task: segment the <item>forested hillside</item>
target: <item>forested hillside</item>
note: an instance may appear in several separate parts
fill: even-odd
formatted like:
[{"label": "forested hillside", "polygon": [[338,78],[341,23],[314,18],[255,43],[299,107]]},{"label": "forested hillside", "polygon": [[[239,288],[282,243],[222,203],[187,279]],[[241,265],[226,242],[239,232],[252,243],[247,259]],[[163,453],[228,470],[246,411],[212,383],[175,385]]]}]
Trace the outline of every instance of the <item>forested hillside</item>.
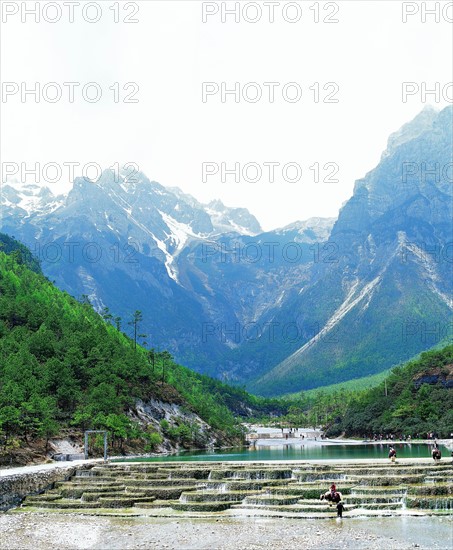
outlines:
[{"label": "forested hillside", "polygon": [[0,232],[0,251],[12,255],[18,263],[26,265],[28,268],[36,273],[42,273],[41,267],[37,258],[34,257],[26,246],[8,235]]},{"label": "forested hillside", "polygon": [[380,434],[406,435],[425,437],[428,432],[434,432],[439,437],[449,437],[453,430],[453,344],[441,348],[422,353],[419,357],[401,366],[392,369],[384,378],[371,388],[363,388],[360,383],[355,388],[353,382],[286,396],[285,401],[280,400],[280,414],[277,418],[267,417],[267,421],[279,426],[292,426],[296,427],[323,426],[328,437],[346,436],[362,438]]},{"label": "forested hillside", "polygon": [[453,429],[453,344],[439,350],[423,352],[419,358],[393,370],[388,378],[377,387],[361,392],[350,394],[346,409],[329,430],[329,435],[337,435],[343,431],[348,435],[364,436],[363,435],[391,433],[425,437],[428,432],[434,432],[440,437],[449,437]]},{"label": "forested hillside", "polygon": [[[132,421],[130,413],[139,399],[145,403],[151,399],[177,404],[187,411],[195,413],[215,431],[218,443],[240,441],[242,430],[232,411],[247,414],[265,405],[242,390],[232,388],[175,364],[167,351],[157,352],[153,349],[144,349],[108,321],[121,322],[106,312],[104,317],[95,312],[88,302],[81,303],[66,293],[60,291],[39,272],[39,265],[26,248],[9,237],[1,235],[1,242],[9,254],[0,251],[0,449],[4,454],[40,438],[45,442],[63,429],[108,429],[114,442],[141,441],[142,447],[151,450],[160,443],[163,435],[174,439],[187,446],[198,443],[197,426],[183,425],[172,426],[163,421],[159,433]],[[137,312],[123,324],[134,333],[134,322],[141,314]]]}]

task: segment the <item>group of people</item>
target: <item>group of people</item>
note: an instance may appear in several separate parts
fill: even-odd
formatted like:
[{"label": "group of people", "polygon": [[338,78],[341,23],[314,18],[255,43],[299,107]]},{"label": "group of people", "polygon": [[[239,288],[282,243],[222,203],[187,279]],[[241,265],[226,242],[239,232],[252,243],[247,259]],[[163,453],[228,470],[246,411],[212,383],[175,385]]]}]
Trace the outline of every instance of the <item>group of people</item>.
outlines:
[{"label": "group of people", "polygon": [[[330,490],[320,495],[320,500],[326,500],[330,506],[335,503],[337,511],[337,516],[341,518],[345,507],[342,500],[342,494],[337,489],[335,483],[332,483]],[[432,457],[436,463],[441,460],[441,452],[436,442],[432,450]],[[393,445],[390,445],[388,456],[393,463],[396,461],[397,454],[395,449]],[[453,458],[453,451],[452,456]]]},{"label": "group of people", "polygon": [[[401,433],[397,434],[389,433],[384,434],[382,433],[373,433],[375,434],[364,435],[365,440],[373,441],[374,439],[375,442],[384,440],[389,441],[404,441],[411,442],[413,438],[410,434],[408,435]],[[438,436],[436,432],[426,432],[426,439],[431,440],[436,440]],[[416,433],[415,432],[414,437],[417,440],[424,438],[424,434]]]},{"label": "group of people", "polygon": [[392,432],[392,434],[385,434],[379,433],[381,434],[375,434],[371,436],[365,437],[365,439],[374,440],[375,442],[379,441],[383,441],[384,439],[388,441],[397,441],[395,440],[406,441],[411,442],[413,436],[409,435],[401,434],[399,436],[395,436]]},{"label": "group of people", "polygon": [[[331,507],[335,503],[337,511],[337,515],[340,519],[345,508],[342,499],[342,494],[337,489],[335,483],[332,483],[330,490],[320,495],[320,500],[326,500]],[[432,457],[436,463],[441,460],[441,452],[436,441],[432,450]],[[390,444],[388,456],[390,460],[394,463],[396,460],[397,455],[395,447]],[[453,457],[453,451],[452,453],[452,459]]]},{"label": "group of people", "polygon": [[[432,450],[432,457],[433,459],[436,463],[441,460],[442,455],[441,454],[440,448],[438,446],[436,442]],[[394,463],[396,460],[397,454],[395,448],[391,445],[389,449],[388,458]],[[453,456],[453,451],[452,453],[452,458]]]}]

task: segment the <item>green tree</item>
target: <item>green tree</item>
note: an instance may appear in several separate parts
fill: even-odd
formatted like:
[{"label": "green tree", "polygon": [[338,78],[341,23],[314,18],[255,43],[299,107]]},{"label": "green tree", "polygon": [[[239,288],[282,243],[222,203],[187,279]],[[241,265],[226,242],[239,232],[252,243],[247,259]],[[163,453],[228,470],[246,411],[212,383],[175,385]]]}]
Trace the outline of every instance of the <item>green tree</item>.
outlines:
[{"label": "green tree", "polygon": [[134,349],[136,349],[137,345],[137,340],[138,332],[140,324],[143,320],[143,316],[141,311],[137,310],[132,314],[132,319],[130,320],[128,324],[133,327],[133,333]]},{"label": "green tree", "polygon": [[163,351],[161,355],[162,363],[162,382],[166,382],[166,371],[169,367],[173,358],[171,354],[167,351]]},{"label": "green tree", "polygon": [[101,315],[105,322],[111,322],[113,318],[113,316],[110,312],[109,308],[106,305],[102,310]]},{"label": "green tree", "polygon": [[156,353],[154,348],[151,348],[148,352],[147,356],[149,364],[151,365],[152,371],[152,375],[154,376],[155,369]]}]

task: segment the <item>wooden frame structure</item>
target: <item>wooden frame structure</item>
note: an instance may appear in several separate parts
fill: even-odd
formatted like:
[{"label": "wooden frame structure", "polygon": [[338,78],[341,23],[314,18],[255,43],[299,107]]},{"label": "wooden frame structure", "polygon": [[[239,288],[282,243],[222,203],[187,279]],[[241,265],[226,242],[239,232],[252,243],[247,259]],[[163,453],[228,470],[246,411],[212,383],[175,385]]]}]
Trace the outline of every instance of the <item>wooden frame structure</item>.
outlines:
[{"label": "wooden frame structure", "polygon": [[108,460],[107,459],[107,437],[108,433],[107,431],[99,430],[87,430],[84,432],[85,442],[84,453],[85,459],[88,459],[88,446],[89,434],[97,433],[101,433],[104,434],[104,461]]}]

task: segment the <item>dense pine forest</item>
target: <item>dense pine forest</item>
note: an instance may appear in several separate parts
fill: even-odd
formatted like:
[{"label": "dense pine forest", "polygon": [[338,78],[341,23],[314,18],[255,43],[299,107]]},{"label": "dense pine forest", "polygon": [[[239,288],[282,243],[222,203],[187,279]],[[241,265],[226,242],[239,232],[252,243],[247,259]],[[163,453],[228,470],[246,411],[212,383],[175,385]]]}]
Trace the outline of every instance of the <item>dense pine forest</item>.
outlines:
[{"label": "dense pine forest", "polygon": [[[197,374],[174,363],[168,351],[159,352],[137,345],[137,338],[130,337],[118,329],[121,321],[105,312],[103,316],[95,312],[85,297],[80,302],[57,288],[41,274],[38,263],[23,245],[2,234],[0,257],[0,445],[4,454],[24,444],[37,439],[47,440],[65,428],[79,429],[107,429],[115,440],[141,439],[149,451],[160,442],[161,436],[131,421],[127,413],[139,398],[145,401],[153,398],[169,403],[176,403],[195,413],[222,436],[226,442],[241,441],[242,429],[232,410],[245,411],[254,406],[260,407],[260,402],[244,392]],[[196,426],[167,426],[164,421],[162,428],[166,435],[184,444],[197,444]],[[133,334],[140,316],[136,311],[128,322]]]},{"label": "dense pine forest", "polygon": [[289,408],[287,413],[279,418],[279,422],[294,426],[321,425],[325,428],[328,437],[337,437],[341,435],[363,439],[371,436],[391,434],[425,438],[427,433],[433,432],[440,437],[449,437],[453,430],[453,344],[442,348],[422,353],[419,358],[394,368],[386,378],[377,386],[367,389],[343,389],[332,391],[325,391],[321,388],[316,393],[298,394]]},{"label": "dense pine forest", "polygon": [[369,390],[351,395],[350,401],[342,417],[333,424],[328,433],[336,435],[344,431],[348,435],[362,435],[396,433],[425,438],[427,433],[433,432],[440,437],[449,437],[453,430],[453,344],[442,349],[422,353],[419,359],[410,362],[403,366],[394,368],[388,378],[378,386]]}]

